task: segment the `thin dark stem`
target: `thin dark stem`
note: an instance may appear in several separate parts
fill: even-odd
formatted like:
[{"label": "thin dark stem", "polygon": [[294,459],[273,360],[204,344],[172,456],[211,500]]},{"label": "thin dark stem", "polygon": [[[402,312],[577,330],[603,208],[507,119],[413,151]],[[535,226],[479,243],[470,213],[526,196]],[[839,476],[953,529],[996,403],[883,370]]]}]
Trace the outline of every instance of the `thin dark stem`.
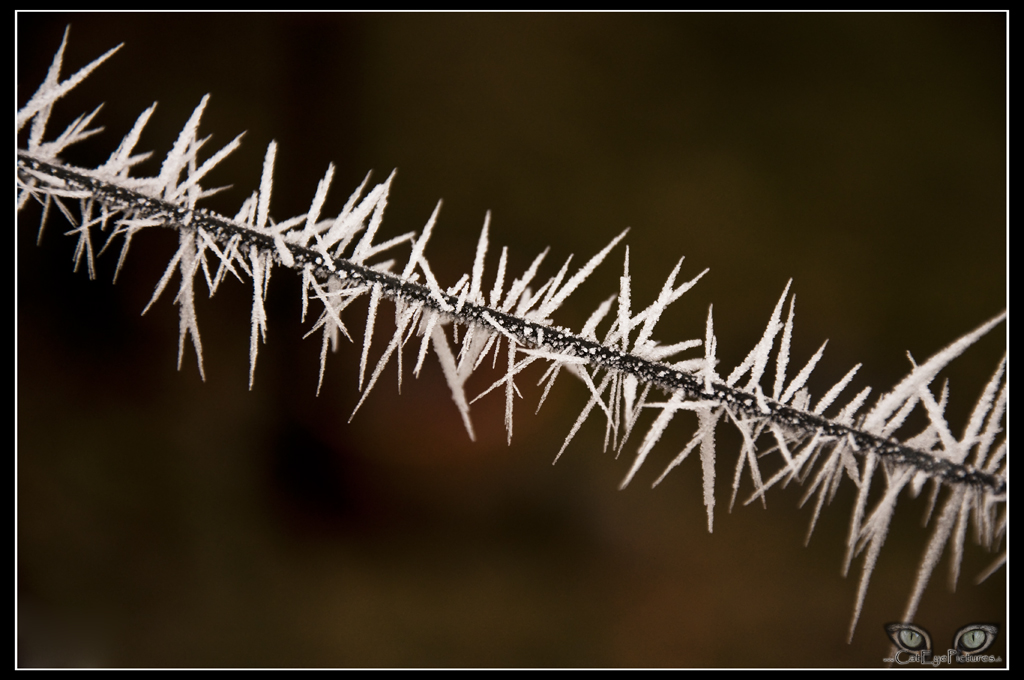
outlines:
[{"label": "thin dark stem", "polygon": [[284,243],[294,262],[284,264],[273,237],[204,209],[191,209],[100,180],[76,169],[40,160],[23,151],[18,151],[18,171],[24,182],[43,181],[63,191],[85,193],[111,213],[123,212],[137,218],[153,220],[173,229],[201,229],[222,245],[236,237],[241,245],[272,253],[277,261],[299,271],[307,268],[321,281],[336,277],[356,285],[379,286],[384,297],[426,307],[459,323],[476,325],[514,337],[519,344],[583,358],[591,365],[630,375],[672,393],[681,391],[691,398],[718,401],[738,413],[767,420],[793,432],[847,442],[857,455],[873,453],[892,464],[910,466],[949,486],[971,485],[1002,496],[1008,488],[1005,478],[978,470],[969,464],[955,464],[922,451],[807,412],[718,383],[706,384],[701,378],[546,325],[536,324],[482,305],[464,302],[453,296],[341,258],[327,258],[315,249]]}]

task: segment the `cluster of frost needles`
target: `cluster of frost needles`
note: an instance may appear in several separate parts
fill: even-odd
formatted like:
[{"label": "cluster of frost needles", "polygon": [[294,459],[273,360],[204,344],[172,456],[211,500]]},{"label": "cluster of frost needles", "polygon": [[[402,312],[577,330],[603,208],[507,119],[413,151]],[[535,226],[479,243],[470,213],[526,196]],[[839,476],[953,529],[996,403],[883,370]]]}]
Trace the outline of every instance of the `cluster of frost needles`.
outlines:
[{"label": "cluster of frost needles", "polygon": [[[761,500],[770,487],[795,481],[806,484],[805,502],[814,498],[812,526],[845,477],[858,488],[846,548],[844,571],[860,553],[866,553],[850,631],[851,637],[901,490],[917,495],[930,482],[933,529],[903,619],[911,622],[928,580],[947,543],[952,553],[952,581],[957,579],[968,524],[973,524],[976,540],[990,550],[999,549],[1006,532],[1007,443],[1002,430],[1009,396],[1005,354],[983,391],[962,434],[956,437],[944,415],[949,390],[932,391],[930,384],[948,363],[1003,320],[1005,311],[920,364],[914,362],[910,374],[868,406],[870,389],[843,396],[859,364],[817,400],[804,387],[824,351],[824,344],[798,371],[791,370],[789,353],[794,324],[794,298],[786,285],[760,339],[738,367],[720,374],[711,307],[704,338],[666,344],[655,341],[656,326],[668,306],[685,294],[704,274],[679,282],[682,260],[670,271],[654,303],[638,307],[632,298],[627,246],[618,291],[599,305],[578,333],[555,325],[551,317],[624,239],[624,231],[578,269],[567,259],[551,278],[538,277],[547,250],[508,285],[506,248],[485,285],[485,264],[490,249],[489,214],[484,220],[471,270],[449,287],[436,280],[425,252],[440,210],[439,202],[423,229],[383,240],[378,234],[394,175],[368,190],[368,176],[333,218],[321,214],[335,168],[329,165],[306,214],[278,221],[269,218],[276,147],[272,142],[266,152],[260,186],[231,218],[197,208],[197,202],[217,190],[200,186],[207,173],[239,145],[239,137],[200,162],[200,153],[209,138],[198,136],[198,125],[208,99],[203,97],[154,177],[132,177],[132,168],[150,155],[133,152],[154,107],[147,109],[104,164],[92,169],[69,167],[58,158],[65,148],[99,131],[89,127],[96,112],[77,119],[54,140],[43,136],[52,105],[118,49],[111,50],[63,82],[59,76],[66,36],[43,84],[16,116],[17,131],[30,124],[27,148],[18,150],[16,178],[19,210],[32,198],[43,204],[43,224],[55,205],[73,225],[76,267],[84,262],[93,277],[95,239],[123,237],[118,272],[134,235],[148,227],[169,227],[178,231],[179,247],[155,287],[150,307],[178,273],[179,369],[186,340],[191,339],[203,375],[202,347],[193,303],[197,278],[204,279],[211,296],[229,275],[252,286],[250,385],[267,324],[264,302],[273,269],[279,265],[301,274],[303,319],[311,303],[321,312],[309,332],[322,334],[320,382],[329,347],[336,348],[341,335],[360,344],[358,410],[393,357],[402,381],[403,351],[409,346],[416,375],[430,352],[437,357],[470,439],[475,438],[469,404],[492,391],[504,392],[506,430],[511,439],[517,377],[530,363],[547,362],[541,404],[562,370],[581,380],[591,396],[558,451],[559,457],[589,415],[605,418],[605,446],[622,451],[645,409],[655,412],[622,485],[628,485],[676,414],[692,411],[698,423],[694,435],[655,483],[694,451],[699,451],[709,531],[715,518],[716,428],[724,422],[739,430],[743,443],[732,474],[732,506],[743,476],[748,474],[756,491],[747,501]],[[394,305],[395,330],[375,366],[369,359],[375,321],[385,298]],[[500,362],[504,375],[471,400],[466,383],[479,366]],[[368,299],[368,319],[359,339],[343,322],[343,311],[361,297]],[[899,434],[906,419],[918,406],[926,411],[927,425],[920,433]],[[772,472],[763,471],[767,454],[775,454]],[[1005,563],[1005,551],[984,576]]]}]

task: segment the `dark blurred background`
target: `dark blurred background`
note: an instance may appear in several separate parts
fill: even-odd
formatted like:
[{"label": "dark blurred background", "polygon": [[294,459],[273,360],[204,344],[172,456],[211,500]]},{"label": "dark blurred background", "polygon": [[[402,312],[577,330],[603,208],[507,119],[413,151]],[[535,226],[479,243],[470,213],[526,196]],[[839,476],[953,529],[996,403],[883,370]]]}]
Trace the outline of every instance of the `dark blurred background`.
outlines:
[{"label": "dark blurred background", "polygon": [[[71,270],[74,241],[56,214],[36,247],[40,209],[34,205],[19,217],[17,293],[18,658],[21,666],[881,666],[890,648],[881,626],[901,617],[930,530],[920,529],[928,499],[902,496],[851,645],[846,642],[862,561],[840,576],[855,487],[847,480],[804,548],[812,508],[798,509],[802,488],[773,489],[766,509],[742,505],[752,487],[745,474],[736,507],[727,513],[738,437],[720,430],[715,532],[707,534],[698,458],[692,457],[652,491],[649,486],[690,437],[692,422],[679,416],[628,490],[617,491],[641,436],[617,458],[600,450],[605,428],[591,418],[554,468],[550,463],[587,398],[575,379],[563,376],[536,417],[539,370],[523,376],[512,447],[505,445],[502,394],[473,405],[478,442],[469,442],[435,360],[397,389],[394,363],[354,419],[359,346],[346,345],[329,357],[322,395],[315,397],[320,335],[302,340],[298,276],[279,270],[270,284],[268,342],[260,351],[253,390],[247,390],[250,288],[229,280],[215,300],[196,299],[208,382],[200,382],[191,346],[176,373],[176,282],[145,317],[139,317],[177,244],[173,232],[140,233],[115,286],[111,283],[120,243],[98,260],[98,281]],[[628,225],[634,307],[650,303],[679,256],[686,255],[681,277],[712,269],[659,323],[658,340],[700,339],[711,301],[724,374],[756,343],[789,277],[797,297],[792,372],[830,338],[811,391],[819,396],[855,363],[865,363],[848,395],[870,384],[878,396],[920,361],[1006,307],[1006,17],[1002,14],[21,14],[17,15],[18,106],[36,91],[69,23],[65,77],[121,41],[126,47],[55,108],[49,136],[101,102],[104,133],[65,154],[72,164],[102,163],[146,106],[160,102],[138,148],[157,154],[141,171],[153,173],[202,95],[213,94],[202,124],[212,152],[246,129],[244,144],[205,184],[234,186],[207,204],[230,215],[257,186],[267,143],[279,141],[271,217],[304,213],[329,162],[338,166],[325,214],[336,213],[370,168],[377,182],[398,168],[382,230],[388,236],[421,229],[439,197],[445,204],[427,254],[444,286],[469,269],[485,210],[492,210],[491,244],[510,246],[510,277],[549,245],[548,277],[571,252],[580,264]],[[970,543],[955,595],[947,588],[948,558],[937,568],[917,617],[941,649],[966,622],[1006,623],[1005,568],[979,587],[972,581],[995,557]],[[951,366],[948,413],[957,433],[1006,346],[1004,325]],[[555,319],[574,328],[619,284],[621,247]],[[375,360],[387,340],[387,311],[378,322]],[[360,336],[365,303],[344,317]],[[490,289],[500,248],[492,247],[484,286]],[[1003,632],[992,653],[1007,655]]]}]

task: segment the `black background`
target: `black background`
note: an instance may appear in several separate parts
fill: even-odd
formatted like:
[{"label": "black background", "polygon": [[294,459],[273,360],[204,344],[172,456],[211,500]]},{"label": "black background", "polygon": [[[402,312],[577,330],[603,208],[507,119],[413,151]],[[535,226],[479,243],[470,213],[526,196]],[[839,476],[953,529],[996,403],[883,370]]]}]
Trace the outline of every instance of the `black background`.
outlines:
[{"label": "black background", "polygon": [[[604,428],[591,419],[555,467],[549,464],[586,399],[586,390],[566,376],[534,417],[540,371],[521,378],[512,446],[505,444],[502,395],[496,393],[473,405],[478,442],[469,442],[435,360],[413,381],[409,355],[400,397],[393,364],[355,418],[358,344],[329,357],[322,394],[315,398],[320,340],[302,340],[298,277],[279,270],[270,283],[269,333],[248,392],[249,288],[230,281],[214,300],[196,299],[208,382],[200,382],[191,346],[175,373],[177,316],[172,287],[145,317],[139,317],[177,244],[173,233],[139,234],[116,285],[110,285],[120,244],[99,259],[97,282],[70,270],[74,242],[54,216],[37,248],[38,208],[20,216],[17,237],[18,650],[21,665],[225,666],[881,666],[890,648],[881,626],[900,617],[930,530],[920,529],[927,499],[902,496],[852,644],[845,643],[862,560],[840,577],[854,488],[847,480],[804,548],[811,508],[798,509],[801,488],[775,489],[767,502],[727,510],[739,440],[720,432],[715,532],[708,535],[697,458],[690,459],[653,491],[648,487],[690,436],[685,417],[671,427],[629,489],[617,491],[641,437],[616,458],[600,451]],[[389,236],[422,227],[439,197],[445,203],[427,256],[444,286],[468,271],[485,210],[493,210],[486,289],[504,244],[515,276],[549,245],[548,277],[571,252],[579,264],[628,225],[634,308],[652,300],[679,256],[686,255],[681,277],[712,269],[659,323],[658,340],[699,339],[712,301],[723,375],[756,343],[789,277],[797,297],[792,372],[830,338],[811,391],[818,396],[858,361],[865,365],[847,394],[871,384],[877,395],[907,373],[907,349],[918,362],[1006,307],[1006,17],[1002,14],[158,14],[22,14],[17,15],[18,106],[34,93],[70,23],[64,77],[122,41],[126,46],[54,109],[49,136],[101,102],[104,133],[65,154],[70,163],[100,164],[148,104],[160,102],[139,147],[157,154],[141,171],[153,172],[203,94],[213,94],[201,127],[216,149],[245,129],[244,145],[205,183],[235,185],[208,205],[231,215],[257,185],[267,143],[279,141],[272,218],[304,213],[329,162],[338,166],[325,214],[337,210],[370,168],[377,182],[398,168],[382,230]],[[971,582],[995,557],[969,543],[956,594],[945,586],[948,556],[937,569],[916,619],[942,648],[965,622],[1006,623],[1005,568],[979,587]],[[957,434],[1006,345],[1004,325],[951,366],[949,417]],[[555,319],[575,329],[618,284],[622,246]],[[360,337],[364,304],[344,317]],[[383,344],[389,322],[385,311],[375,337]],[[1002,636],[990,653],[1006,655]]]}]

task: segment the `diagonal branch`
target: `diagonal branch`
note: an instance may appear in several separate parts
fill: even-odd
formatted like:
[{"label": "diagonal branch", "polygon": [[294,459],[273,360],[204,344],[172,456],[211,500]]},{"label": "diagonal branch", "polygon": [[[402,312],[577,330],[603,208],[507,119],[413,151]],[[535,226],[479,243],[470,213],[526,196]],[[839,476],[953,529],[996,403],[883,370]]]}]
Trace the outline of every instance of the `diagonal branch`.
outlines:
[{"label": "diagonal branch", "polygon": [[[583,359],[593,367],[610,370],[662,388],[669,393],[721,404],[736,413],[768,422],[803,437],[814,437],[843,441],[861,457],[871,452],[885,462],[910,467],[949,486],[968,485],[983,488],[997,496],[1007,493],[1007,479],[963,463],[955,463],[924,451],[850,425],[764,397],[756,388],[746,391],[650,360],[549,325],[534,322],[430,287],[339,257],[324,256],[323,251],[288,242],[205,209],[192,209],[96,178],[85,171],[51,163],[18,150],[17,172],[27,191],[48,194],[89,195],[110,212],[180,230],[202,229],[212,240],[223,246],[234,241],[236,250],[246,252],[252,249],[300,272],[307,268],[319,282],[335,278],[347,284],[379,289],[382,297],[428,308],[442,317],[462,324],[493,329],[496,324],[519,345]],[[993,318],[943,352],[961,350],[1003,320],[1005,312]],[[872,411],[873,420],[881,420],[892,412],[901,392],[906,391],[907,379]],[[943,353],[921,366],[931,372]],[[574,276],[564,291],[578,282]]]}]

